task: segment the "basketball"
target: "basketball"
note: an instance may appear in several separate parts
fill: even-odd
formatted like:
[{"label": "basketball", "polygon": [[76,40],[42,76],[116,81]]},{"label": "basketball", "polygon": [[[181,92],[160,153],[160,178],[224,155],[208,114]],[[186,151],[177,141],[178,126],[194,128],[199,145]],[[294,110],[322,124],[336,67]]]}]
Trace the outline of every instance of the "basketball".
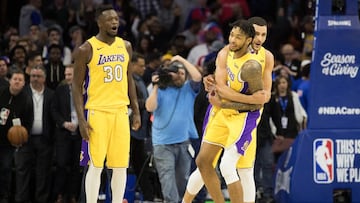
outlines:
[{"label": "basketball", "polygon": [[28,133],[25,127],[17,125],[18,126],[12,126],[8,131],[7,136],[9,141],[14,147],[18,147],[22,146],[22,144],[26,143],[28,140]]}]

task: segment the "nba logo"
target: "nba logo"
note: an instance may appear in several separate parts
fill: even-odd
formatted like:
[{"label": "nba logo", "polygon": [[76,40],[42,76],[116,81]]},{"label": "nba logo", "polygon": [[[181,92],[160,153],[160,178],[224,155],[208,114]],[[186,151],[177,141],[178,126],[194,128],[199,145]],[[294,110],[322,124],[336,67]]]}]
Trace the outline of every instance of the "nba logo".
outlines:
[{"label": "nba logo", "polygon": [[330,139],[323,138],[321,139],[316,139],[313,144],[313,150],[314,158],[313,156],[314,166],[314,180],[316,183],[325,184],[332,183],[334,179],[334,145],[332,140]]}]

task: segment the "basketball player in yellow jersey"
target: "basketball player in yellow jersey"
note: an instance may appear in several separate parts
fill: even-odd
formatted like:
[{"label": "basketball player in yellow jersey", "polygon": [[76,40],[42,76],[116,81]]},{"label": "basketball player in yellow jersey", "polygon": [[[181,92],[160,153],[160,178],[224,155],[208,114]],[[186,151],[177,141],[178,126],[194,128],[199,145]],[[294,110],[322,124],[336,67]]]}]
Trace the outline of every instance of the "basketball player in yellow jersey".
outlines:
[{"label": "basketball player in yellow jersey", "polygon": [[[267,34],[267,21],[260,17],[252,17],[247,20],[254,26],[255,32],[255,36],[251,45],[250,48],[258,61],[262,64],[263,68],[262,80],[263,82],[266,98],[266,102],[268,102],[270,98],[271,94],[272,78],[272,72],[274,65],[274,58],[273,54],[262,46],[266,40]],[[244,200],[245,203],[254,203],[256,198],[256,189],[254,177],[254,166],[256,154],[257,139],[257,131],[255,128],[251,135],[253,139],[249,146],[244,155],[240,157],[237,163],[237,169],[241,182],[243,188]]]},{"label": "basketball player in yellow jersey", "polygon": [[[270,100],[270,96],[272,81],[271,75],[274,64],[274,58],[271,52],[267,50],[262,46],[266,39],[267,33],[267,23],[263,18],[257,17],[253,17],[247,20],[255,27],[255,36],[249,48],[254,55],[255,59],[262,65],[262,79],[266,96],[266,101]],[[241,180],[242,187],[244,191],[244,202],[255,202],[255,196],[256,190],[254,178],[254,164],[256,153],[256,127],[251,134],[253,136],[249,146],[246,150],[245,156],[241,156],[237,162],[237,170]],[[201,178],[198,169],[190,177],[186,192],[183,199],[184,203],[190,203],[203,185],[203,181]],[[253,110],[257,108],[256,106],[237,102],[221,102],[221,108],[241,109],[245,111],[249,110]],[[208,92],[215,83],[212,76],[204,77],[204,84]],[[224,165],[227,171],[222,171],[222,174],[227,173],[228,166]],[[228,46],[223,49],[228,51]],[[242,142],[242,138],[237,142]]]},{"label": "basketball player in yellow jersey", "polygon": [[100,177],[104,162],[106,157],[106,165],[114,170],[111,181],[112,203],[122,203],[126,182],[126,170],[128,166],[130,146],[130,135],[128,109],[129,103],[132,110],[132,123],[131,127],[136,130],[141,126],[140,117],[134,82],[129,69],[129,62],[132,52],[131,44],[123,39],[116,37],[119,25],[119,18],[116,11],[110,6],[106,5],[102,5],[96,11],[96,18],[99,29],[99,33],[80,46],[75,56],[75,66],[73,88],[73,96],[78,119],[81,136],[88,141],[88,148],[90,159],[89,167],[85,181],[86,203],[96,203],[100,184]]},{"label": "basketball player in yellow jersey", "polygon": [[[265,101],[265,94],[263,90],[263,84],[261,78],[261,66],[254,60],[245,65],[246,60],[251,59],[251,53],[248,53],[248,47],[252,41],[255,34],[254,28],[248,21],[240,20],[232,24],[232,28],[229,38],[229,45],[224,49],[219,52],[216,63],[217,67],[215,72],[216,88],[209,96],[209,100],[213,105],[211,116],[205,132],[202,145],[198,156],[196,160],[199,170],[210,195],[216,203],[223,203],[224,199],[221,192],[219,180],[216,174],[212,163],[221,149],[227,146],[228,139],[234,142],[241,137],[243,132],[237,126],[244,121],[244,113],[231,109],[223,109],[215,102],[219,95],[225,101],[242,102],[250,104],[257,104],[262,105]],[[238,192],[242,190],[240,181],[236,181],[228,186],[231,201],[232,203],[243,202],[242,192]],[[243,146],[239,148],[244,152],[247,144],[243,142]],[[236,174],[236,161],[231,167]],[[252,119],[251,124],[255,121]],[[236,146],[233,142],[232,146]]]}]

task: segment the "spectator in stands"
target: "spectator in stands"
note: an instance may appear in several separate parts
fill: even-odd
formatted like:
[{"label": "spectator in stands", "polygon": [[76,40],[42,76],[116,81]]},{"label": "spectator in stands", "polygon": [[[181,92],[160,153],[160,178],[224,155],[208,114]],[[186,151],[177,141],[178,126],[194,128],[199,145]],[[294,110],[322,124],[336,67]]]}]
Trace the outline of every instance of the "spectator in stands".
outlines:
[{"label": "spectator in stands", "polygon": [[24,47],[27,53],[30,53],[28,52],[33,51],[37,49],[30,39],[31,38],[26,37],[22,37],[18,39],[16,43],[16,45],[19,45]]},{"label": "spectator in stands", "polygon": [[57,44],[53,44],[48,47],[49,53],[48,62],[45,66],[46,74],[47,75],[46,80],[46,84],[48,88],[55,90],[59,83],[65,78],[64,73],[65,67],[62,62],[61,58],[62,54],[62,50],[63,50],[61,46]]},{"label": "spectator in stands", "polygon": [[76,26],[72,26],[69,30],[69,33],[70,41],[68,45],[68,46],[71,50],[72,54],[72,59],[75,52],[82,43],[84,43],[85,39],[85,34],[83,29],[79,26],[75,25]]},{"label": "spectator in stands", "polygon": [[301,61],[299,61],[296,57],[296,52],[294,49],[293,45],[289,43],[287,43],[282,46],[280,51],[283,57],[284,61],[282,62],[283,64],[282,68],[289,74],[292,87],[291,85],[291,89],[295,91],[296,91],[301,78],[301,68],[300,70]]},{"label": "spectator in stands", "polygon": [[8,32],[12,32],[7,36],[9,37],[4,36],[4,42],[7,44],[4,44],[4,51],[3,49],[4,54],[9,55],[10,57],[11,50],[15,47],[18,40],[20,38],[18,32],[17,34],[17,29],[16,31],[12,31],[10,30],[12,29],[8,30]]},{"label": "spectator in stands", "polygon": [[80,186],[80,168],[79,164],[80,160],[81,140],[82,140],[79,132],[77,116],[73,103],[72,97],[71,86],[73,78],[73,65],[67,65],[64,73],[65,77],[65,81],[56,88],[54,99],[51,106],[51,113],[53,118],[56,123],[55,138],[56,170],[53,190],[56,197],[56,203],[61,203],[65,202],[76,203]]},{"label": "spectator in stands", "polygon": [[149,27],[150,31],[150,35],[153,41],[154,48],[160,52],[163,53],[169,48],[169,43],[173,38],[176,35],[177,31],[180,21],[179,12],[177,12],[173,15],[175,16],[171,26],[166,28],[162,24],[162,23],[158,17],[154,18],[154,19]]},{"label": "spectator in stands", "polygon": [[271,131],[270,124],[269,103],[266,103],[264,106],[261,118],[257,128],[257,142],[254,175],[256,185],[258,201],[262,203],[269,203],[273,202],[273,174],[274,158],[272,150],[272,145],[274,137]]},{"label": "spectator in stands", "polygon": [[159,53],[155,52],[154,52],[145,57],[146,65],[146,67],[145,72],[142,77],[144,81],[146,86],[148,86],[151,82],[152,75],[157,69],[161,64],[160,55]]},{"label": "spectator in stands", "polygon": [[[131,60],[133,72],[133,76],[136,87],[137,97],[141,118],[141,127],[137,131],[131,129],[130,133],[131,137],[130,143],[130,163],[133,169],[138,180],[139,185],[143,196],[143,201],[154,201],[155,190],[154,186],[151,182],[151,174],[149,170],[149,161],[151,154],[147,153],[145,145],[145,141],[150,138],[150,113],[146,110],[145,106],[145,102],[149,95],[146,87],[142,77],[144,73],[145,69],[145,59],[143,55],[134,52]],[[131,120],[131,114],[130,117]]]},{"label": "spectator in stands", "polygon": [[44,39],[45,41],[43,34],[39,25],[31,25],[30,28],[28,35],[28,36],[33,45],[34,43],[34,48],[31,50],[35,50],[35,46],[37,50],[35,51],[40,51],[40,50],[44,45]]},{"label": "spectator in stands", "polygon": [[160,12],[160,8],[159,3],[157,0],[149,0],[145,1],[141,0],[133,0],[134,5],[141,17],[141,19],[146,19],[147,17],[150,13],[154,13],[156,14]]},{"label": "spectator in stands", "polygon": [[202,25],[202,21],[194,19],[195,20],[191,20],[189,24],[190,24],[188,28],[181,33],[185,38],[185,42],[184,43],[187,49],[189,49],[189,50],[195,46],[199,43],[198,36],[199,33],[201,29]]},{"label": "spectator in stands", "polygon": [[[15,147],[10,144],[6,136],[8,131],[13,125],[13,119],[19,119],[22,125],[30,132],[31,126],[31,121],[33,109],[32,108],[31,99],[23,90],[25,82],[24,74],[22,70],[16,69],[11,74],[9,82],[9,86],[0,87],[0,107],[1,111],[0,118],[0,185],[0,202],[5,203],[12,202],[13,193],[11,189],[12,181],[13,157],[14,157]],[[24,182],[18,183],[23,184]]]},{"label": "spectator in stands", "polygon": [[204,43],[199,44],[193,47],[190,51],[187,57],[187,60],[192,64],[196,66],[201,66],[204,58],[209,52],[209,48],[214,41],[217,40],[223,41],[223,38],[222,33],[220,29],[217,25],[216,23],[212,22],[208,24],[207,24],[200,35],[204,37],[203,38]]},{"label": "spectator in stands", "polygon": [[187,57],[189,50],[185,45],[185,36],[179,34],[175,36],[175,37],[172,41],[170,45],[169,52],[173,55],[179,55],[185,58]]},{"label": "spectator in stands", "polygon": [[36,66],[41,66],[43,65],[43,61],[41,55],[41,53],[36,51],[33,51],[28,54],[27,63],[27,65],[25,69],[25,83],[28,84],[29,84],[30,80],[30,75],[31,69],[35,67]]},{"label": "spectator in stands", "polygon": [[9,80],[8,76],[9,72],[8,65],[10,61],[7,56],[1,56],[0,59],[0,87],[4,86],[8,86],[9,84]]},{"label": "spectator in stands", "polygon": [[150,36],[148,35],[143,35],[141,36],[140,36],[139,40],[136,47],[135,46],[135,51],[147,57],[149,54],[154,52],[153,43],[153,42]]},{"label": "spectator in stands", "polygon": [[309,115],[309,106],[310,100],[309,96],[310,80],[310,73],[311,61],[309,60],[303,60],[301,64],[301,70],[302,76],[301,81],[298,87],[297,93],[298,93],[301,104],[304,108],[308,115]]},{"label": "spectator in stands", "polygon": [[[29,132],[29,141],[21,147],[15,155],[16,181],[15,202],[26,202],[31,201],[41,203],[49,203],[51,169],[53,144],[54,124],[51,115],[51,103],[54,95],[53,91],[45,86],[46,76],[45,69],[41,66],[33,67],[30,73],[30,83],[24,90],[32,99],[32,103],[34,111],[31,117],[32,121],[32,126]],[[35,185],[31,184],[33,179],[35,181]],[[33,196],[35,200],[31,200]]]},{"label": "spectator in stands", "polygon": [[[174,1],[176,0],[160,0],[160,9],[158,14],[157,15],[160,21],[162,26],[166,32],[169,32],[175,21],[180,21],[176,23],[178,25],[180,24],[181,12],[181,7]],[[178,31],[179,25],[176,29],[176,32],[180,31],[179,30]]]},{"label": "spectator in stands", "polygon": [[63,0],[55,0],[53,1],[48,1],[50,2],[48,6],[43,10],[43,15],[46,20],[56,22],[54,23],[58,24],[66,33],[68,29],[69,15],[69,9],[67,3],[67,1]]},{"label": "spectator in stands", "polygon": [[59,27],[58,25],[54,25],[47,30],[48,37],[47,44],[43,47],[43,51],[42,55],[46,64],[49,59],[49,47],[54,44],[61,46],[61,56],[62,64],[66,65],[71,64],[72,60],[72,57],[70,48],[66,46],[64,46],[64,43],[62,37],[62,31]]},{"label": "spectator in stands", "polygon": [[306,128],[307,115],[300,102],[298,96],[295,92],[291,91],[290,84],[287,78],[283,76],[279,76],[275,79],[274,86],[274,92],[269,102],[269,114],[273,122],[276,129],[274,142],[272,146],[273,151],[275,156],[275,160],[277,160],[281,153],[289,148],[293,141],[296,137],[300,131]]},{"label": "spectator in stands", "polygon": [[40,9],[42,5],[42,1],[40,0],[29,0],[27,4],[21,7],[20,13],[19,24],[19,32],[20,36],[23,36],[28,34],[31,25],[41,25],[43,21],[42,14],[40,10]]},{"label": "spectator in stands", "polygon": [[19,45],[17,45],[11,50],[10,55],[10,59],[12,64],[10,67],[10,71],[11,71],[15,69],[20,69],[24,71],[26,67],[26,62],[27,54],[26,50],[23,46]]}]

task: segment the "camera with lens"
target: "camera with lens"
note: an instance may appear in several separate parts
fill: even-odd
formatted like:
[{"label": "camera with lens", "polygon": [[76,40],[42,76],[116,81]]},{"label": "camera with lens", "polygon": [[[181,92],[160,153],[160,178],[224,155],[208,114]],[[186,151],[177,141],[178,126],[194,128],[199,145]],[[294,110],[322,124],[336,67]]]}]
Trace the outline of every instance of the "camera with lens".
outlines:
[{"label": "camera with lens", "polygon": [[155,74],[156,74],[159,76],[159,80],[158,82],[159,88],[164,89],[169,86],[173,85],[173,82],[172,77],[170,73],[177,73],[179,70],[179,68],[184,68],[184,66],[181,62],[177,61],[173,61],[167,66],[160,66],[160,67]]}]

